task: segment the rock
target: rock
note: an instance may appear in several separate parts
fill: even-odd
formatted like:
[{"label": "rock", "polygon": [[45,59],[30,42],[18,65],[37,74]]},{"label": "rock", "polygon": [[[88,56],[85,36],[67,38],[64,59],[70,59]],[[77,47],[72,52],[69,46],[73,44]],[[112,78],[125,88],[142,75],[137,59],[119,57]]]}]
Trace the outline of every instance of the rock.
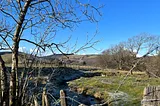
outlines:
[{"label": "rock", "polygon": [[121,104],[123,106],[125,105],[125,103],[129,102],[129,95],[127,93],[119,91],[120,92],[114,93],[108,92],[108,93],[110,97],[110,101],[108,102],[114,106],[120,105]]}]

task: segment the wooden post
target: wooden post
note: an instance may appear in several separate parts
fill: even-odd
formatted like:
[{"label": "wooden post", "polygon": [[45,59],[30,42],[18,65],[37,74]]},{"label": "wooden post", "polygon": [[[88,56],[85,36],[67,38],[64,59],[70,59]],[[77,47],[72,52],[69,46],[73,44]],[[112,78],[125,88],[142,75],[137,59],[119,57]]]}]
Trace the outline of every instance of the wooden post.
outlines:
[{"label": "wooden post", "polygon": [[42,99],[42,106],[45,106],[45,101],[44,94],[45,96],[44,91],[44,90],[43,88]]},{"label": "wooden post", "polygon": [[61,106],[67,106],[65,94],[66,93],[62,90],[60,90],[60,94]]},{"label": "wooden post", "polygon": [[42,98],[42,106],[49,106],[49,104],[46,92],[46,88],[43,89]]},{"label": "wooden post", "polygon": [[48,98],[46,93],[45,91],[45,96],[44,97],[45,103],[46,105],[44,106],[49,106]]},{"label": "wooden post", "polygon": [[143,99],[141,103],[142,103],[142,106],[160,106],[160,86],[148,86],[150,87],[145,87],[143,95]]},{"label": "wooden post", "polygon": [[38,102],[36,97],[34,95],[34,106],[39,106]]}]

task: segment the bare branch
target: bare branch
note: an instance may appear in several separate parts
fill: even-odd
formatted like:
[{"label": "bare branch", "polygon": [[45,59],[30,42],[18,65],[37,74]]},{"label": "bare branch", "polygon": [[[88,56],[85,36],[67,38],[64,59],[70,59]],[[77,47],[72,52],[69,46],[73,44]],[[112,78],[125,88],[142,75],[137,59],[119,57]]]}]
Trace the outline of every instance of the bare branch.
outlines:
[{"label": "bare branch", "polygon": [[1,34],[0,36],[7,45],[12,52],[12,49],[9,44],[6,40],[6,38],[4,38]]},{"label": "bare branch", "polygon": [[25,41],[29,43],[33,44],[39,47],[44,51],[45,51],[45,48],[44,48],[40,45],[32,41],[25,39],[20,39],[21,41]]},{"label": "bare branch", "polygon": [[7,12],[5,12],[1,7],[0,10],[1,11],[5,14],[9,16],[17,23],[19,22],[15,19],[15,17],[14,16]]},{"label": "bare branch", "polygon": [[22,9],[21,0],[16,0],[18,4],[20,11],[21,13],[22,11]]},{"label": "bare branch", "polygon": [[31,3],[30,6],[32,6],[45,2],[50,0],[38,0],[38,2]]}]

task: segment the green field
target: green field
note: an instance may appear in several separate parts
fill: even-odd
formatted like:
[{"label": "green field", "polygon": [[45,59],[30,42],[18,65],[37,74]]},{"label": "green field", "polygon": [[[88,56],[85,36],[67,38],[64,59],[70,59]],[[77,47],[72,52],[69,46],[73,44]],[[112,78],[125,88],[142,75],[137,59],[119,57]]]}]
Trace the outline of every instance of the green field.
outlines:
[{"label": "green field", "polygon": [[101,72],[105,73],[105,76],[98,76],[87,78],[86,77],[82,77],[79,79],[72,81],[69,82],[69,87],[70,87],[80,94],[91,95],[95,97],[96,98],[100,99],[100,100],[102,103],[107,102],[111,105],[108,106],[139,106],[141,105],[141,101],[143,97],[143,92],[144,88],[150,85],[159,85],[160,83],[159,79],[155,78],[148,78],[145,73],[141,72],[134,73],[134,75],[129,75],[123,84],[120,88],[116,94],[115,92],[116,90],[123,79],[126,73],[127,72],[121,72],[116,75],[111,75],[111,72],[101,71]]}]

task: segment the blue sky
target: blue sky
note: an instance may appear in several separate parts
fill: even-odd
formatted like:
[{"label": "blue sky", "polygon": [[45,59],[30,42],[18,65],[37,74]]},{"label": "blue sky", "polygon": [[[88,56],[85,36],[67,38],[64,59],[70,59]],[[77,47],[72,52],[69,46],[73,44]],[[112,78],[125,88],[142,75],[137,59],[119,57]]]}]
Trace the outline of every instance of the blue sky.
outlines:
[{"label": "blue sky", "polygon": [[[102,1],[99,1],[106,5],[104,7],[102,10],[103,15],[101,20],[99,23],[99,33],[97,38],[101,40],[101,42],[95,47],[103,50],[107,48],[111,45],[113,45],[117,43],[122,41],[126,41],[127,39],[144,32],[147,33],[160,36],[160,1],[158,0],[101,0]],[[86,51],[89,52],[91,51]]]},{"label": "blue sky", "polygon": [[[100,41],[96,46],[95,44],[95,48],[99,50],[99,51],[93,49],[89,49],[81,51],[77,54],[91,54],[100,53],[104,50],[108,48],[112,45],[116,44],[122,41],[126,41],[127,39],[144,32],[147,33],[160,36],[160,1],[158,0],[99,0],[95,0],[94,3],[96,6],[99,2],[102,4],[104,4],[104,6],[101,10],[102,14],[102,16],[99,23],[98,24],[98,33],[95,38],[94,40],[100,40]],[[65,41],[68,37],[69,36],[73,36],[68,44],[69,45],[74,45],[74,44],[78,38],[78,42],[77,45],[78,47],[84,44],[87,38],[87,33],[91,39],[92,35],[93,36],[97,28],[97,25],[86,22],[85,22],[76,27],[74,31],[62,30],[58,32],[56,37],[55,38],[55,42]],[[21,44],[22,47],[29,47],[28,44]]]}]

